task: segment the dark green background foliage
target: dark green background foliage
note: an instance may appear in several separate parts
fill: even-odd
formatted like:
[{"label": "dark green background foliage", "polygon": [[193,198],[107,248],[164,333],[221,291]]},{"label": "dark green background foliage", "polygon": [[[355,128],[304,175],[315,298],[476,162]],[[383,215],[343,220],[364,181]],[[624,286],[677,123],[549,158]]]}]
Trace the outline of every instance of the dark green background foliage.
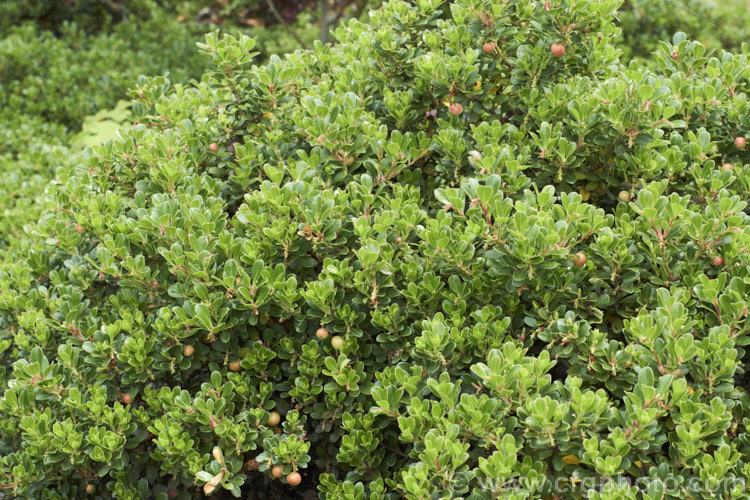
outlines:
[{"label": "dark green background foliage", "polygon": [[20,0],[3,2],[0,6],[0,30],[4,31],[13,26],[28,21],[32,21],[43,29],[57,30],[67,22],[74,22],[87,31],[99,31],[127,18],[148,17],[149,13],[157,4],[151,0]]},{"label": "dark green background foliage", "polygon": [[[34,130],[63,135],[60,126],[29,117],[0,137],[3,163],[21,165],[7,173],[39,193],[46,178],[33,170],[60,167],[33,210],[33,200],[4,193],[15,215],[41,213],[38,219],[2,220],[4,262],[0,266],[0,484],[18,498],[72,498],[93,485],[95,499],[243,494],[251,484],[270,488],[272,466],[304,473],[302,488],[317,488],[321,498],[704,498],[722,480],[721,498],[748,498],[737,479],[750,477],[749,399],[742,380],[750,335],[748,323],[750,155],[734,141],[749,134],[750,74],[746,45],[736,52],[713,51],[677,32],[643,65],[622,60],[617,0],[391,1],[372,13],[368,24],[354,20],[336,29],[336,43],[257,63],[253,38],[208,34],[200,47],[212,64],[201,80],[185,85],[160,76],[139,79],[131,91],[133,123],[117,139],[74,155],[65,140],[37,146],[24,139]],[[639,481],[640,489],[620,483],[589,493],[584,488],[613,478]],[[553,41],[566,45],[562,58],[550,54]],[[268,425],[270,411],[281,413],[281,426]]]},{"label": "dark green background foliage", "polygon": [[5,109],[9,108],[21,113],[43,117],[47,120],[63,124],[72,129],[78,129],[85,116],[99,109],[108,107],[124,96],[139,75],[168,73],[177,81],[185,81],[189,78],[199,78],[206,61],[196,53],[193,35],[178,22],[160,11],[145,21],[118,24],[110,33],[89,37],[72,25],[66,25],[62,38],[56,38],[49,32],[40,35],[34,25],[28,24],[12,29],[0,43],[0,59],[3,69],[0,79],[0,102]]},{"label": "dark green background foliage", "polygon": [[659,40],[668,40],[677,32],[685,32],[689,38],[703,43],[711,49],[724,48],[728,50],[739,50],[741,43],[747,40],[750,21],[748,14],[748,4],[743,1],[729,2],[710,0],[625,0],[618,16],[623,30],[623,59],[633,57],[648,57],[658,46]]}]

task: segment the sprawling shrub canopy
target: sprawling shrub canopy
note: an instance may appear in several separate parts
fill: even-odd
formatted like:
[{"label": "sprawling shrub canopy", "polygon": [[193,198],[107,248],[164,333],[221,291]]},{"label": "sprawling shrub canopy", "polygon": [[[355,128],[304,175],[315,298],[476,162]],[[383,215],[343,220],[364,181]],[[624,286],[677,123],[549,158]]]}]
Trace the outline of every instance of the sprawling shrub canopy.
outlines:
[{"label": "sprawling shrub canopy", "polygon": [[[679,33],[655,55],[655,70],[618,66],[616,0],[402,2],[393,0],[373,14],[368,26],[354,20],[336,32],[339,43],[253,65],[253,40],[209,35],[202,47],[213,58],[213,69],[195,86],[172,86],[164,77],[141,81],[133,93],[135,125],[119,140],[91,149],[74,167],[62,169],[45,196],[46,215],[29,230],[35,241],[26,261],[7,264],[0,276],[2,482],[20,497],[70,498],[90,484],[104,497],[143,498],[173,490],[189,496],[228,490],[236,494],[279,464],[285,475],[297,470],[327,498],[579,498],[594,480],[629,479],[587,494],[589,498],[700,498],[722,481],[721,498],[745,498],[739,479],[750,477],[747,394],[740,381],[748,341],[748,152],[736,138],[748,134],[748,52],[711,54]],[[549,51],[555,41],[567,48],[559,58]],[[282,415],[279,427],[268,423],[271,410]]]}]

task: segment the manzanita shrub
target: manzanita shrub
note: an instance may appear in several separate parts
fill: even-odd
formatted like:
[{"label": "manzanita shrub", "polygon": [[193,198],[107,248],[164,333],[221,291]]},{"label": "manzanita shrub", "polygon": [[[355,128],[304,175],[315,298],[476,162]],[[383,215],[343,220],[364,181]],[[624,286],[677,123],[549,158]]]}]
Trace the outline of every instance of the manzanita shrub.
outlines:
[{"label": "manzanita shrub", "polygon": [[317,488],[321,498],[583,498],[610,499],[747,498],[749,400],[741,377],[747,360],[750,227],[747,212],[750,67],[747,51],[713,53],[679,33],[655,53],[653,69],[619,64],[617,0],[391,1],[371,14],[370,24],[352,21],[336,30],[338,42],[255,65],[252,38],[210,35],[202,45],[214,67],[194,86],[173,85],[165,78],[141,79],[133,92],[133,127],[119,139],[92,149],[75,165],[61,170],[46,191],[44,216],[26,229],[32,241],[25,259],[4,264],[0,278],[0,454],[0,483],[9,496],[23,498],[184,498],[245,493],[253,485],[289,484],[289,491]]},{"label": "manzanita shrub", "polygon": [[[91,1],[67,2],[41,0],[32,2],[4,2],[0,4],[0,259],[19,265],[17,256],[26,254],[30,242],[23,229],[24,225],[39,218],[40,206],[36,201],[58,168],[75,161],[82,141],[72,135],[88,125],[86,135],[94,131],[93,139],[108,128],[113,137],[112,124],[99,121],[104,116],[117,116],[116,104],[127,96],[126,92],[139,75],[168,74],[172,82],[186,82],[201,75],[207,59],[195,49],[195,38],[210,30],[208,26],[185,19],[181,20],[167,8],[172,3],[143,0],[128,3],[126,22],[97,24],[96,29],[79,16],[92,15],[98,12]],[[295,48],[292,36],[260,32],[264,53]]]},{"label": "manzanita shrub", "polygon": [[0,111],[0,259],[4,260],[6,251],[12,248],[24,255],[30,245],[35,243],[25,235],[24,226],[37,219],[42,208],[36,199],[45,189],[56,167],[63,167],[72,160],[64,139],[66,135],[63,126],[46,122],[38,117],[31,117],[10,112]]}]

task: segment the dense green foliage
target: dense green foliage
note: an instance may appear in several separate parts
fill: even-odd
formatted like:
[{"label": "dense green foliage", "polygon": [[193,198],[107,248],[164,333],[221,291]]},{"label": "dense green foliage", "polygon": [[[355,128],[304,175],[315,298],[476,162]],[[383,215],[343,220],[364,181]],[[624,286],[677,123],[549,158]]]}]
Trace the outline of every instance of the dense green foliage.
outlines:
[{"label": "dense green foliage", "polygon": [[147,18],[158,3],[163,4],[165,0],[130,0],[123,2],[115,0],[21,0],[19,1],[7,1],[0,3],[0,32],[4,32],[11,27],[30,21],[42,29],[56,31],[61,28],[67,23],[74,23],[87,32],[99,31],[108,28],[124,19]]},{"label": "dense green foliage", "polygon": [[[252,30],[258,38],[259,57],[296,50],[299,46],[297,40],[280,26],[244,26],[240,17],[233,26],[230,16],[238,5],[212,1],[189,2],[142,0],[124,3],[86,0],[65,1],[36,0],[24,2],[5,2],[0,5],[0,192],[0,257],[9,246],[18,246],[16,253],[23,253],[27,247],[23,226],[39,217],[38,206],[35,201],[54,174],[55,169],[73,162],[80,148],[99,137],[112,137],[118,121],[96,122],[100,117],[111,118],[110,108],[123,101],[139,75],[168,75],[172,82],[186,82],[201,75],[208,59],[198,52],[194,42],[206,32],[215,30],[219,25],[198,16],[201,8],[219,6],[220,23],[229,30]],[[303,42],[311,44],[320,31],[312,25],[310,15],[305,12],[288,25]],[[90,135],[79,141],[85,117],[88,121]],[[5,258],[13,259],[13,253]]]},{"label": "dense green foliage", "polygon": [[[0,42],[0,215],[0,256],[10,244],[17,246],[16,252],[23,253],[27,247],[22,227],[39,217],[38,205],[35,201],[54,174],[55,169],[73,161],[77,149],[69,144],[71,135],[80,129],[85,117],[102,108],[113,107],[118,100],[127,97],[127,90],[141,74],[168,74],[176,81],[186,82],[190,78],[199,78],[207,59],[196,51],[194,39],[195,33],[163,11],[153,10],[144,18],[114,25],[110,31],[90,35],[74,24],[61,24],[57,33],[41,29],[35,24],[29,22],[14,26],[4,25]],[[4,3],[2,9],[17,8],[21,3]]]},{"label": "dense green foliage", "polygon": [[[0,224],[5,259],[0,268],[0,484],[18,498],[73,498],[90,486],[94,498],[192,497],[245,490],[297,471],[325,498],[707,498],[748,498],[744,479],[750,476],[750,401],[741,378],[747,359],[750,272],[747,194],[750,189],[750,156],[742,139],[750,134],[748,49],[714,53],[680,33],[661,45],[647,65],[619,63],[618,0],[391,1],[375,12],[367,24],[354,20],[336,30],[337,43],[255,64],[255,42],[249,37],[208,35],[202,48],[213,64],[199,82],[178,85],[163,76],[139,79],[131,92],[133,125],[116,139],[71,157],[63,140],[42,145],[27,139],[32,133],[62,134],[60,127],[29,116],[0,137],[0,165],[18,164],[2,173],[39,191],[50,168],[60,168],[45,191],[38,223],[29,197],[0,193],[13,207]],[[15,103],[37,114],[55,103],[45,95],[39,108],[26,101]],[[553,56],[551,44],[563,43],[565,54]],[[268,421],[273,410],[281,415],[280,426]]]},{"label": "dense green foliage", "polygon": [[23,226],[36,218],[37,211],[36,197],[41,194],[48,183],[55,168],[64,165],[70,161],[69,154],[64,142],[64,127],[52,125],[40,119],[16,114],[0,120],[0,255],[4,257],[11,241],[19,253],[24,253],[29,242],[24,236]]},{"label": "dense green foliage", "polygon": [[72,25],[66,25],[60,39],[49,33],[40,33],[34,25],[27,24],[11,30],[0,43],[0,57],[4,68],[0,76],[0,106],[28,115],[39,116],[49,121],[62,124],[72,129],[79,128],[84,117],[99,109],[108,107],[121,98],[141,74],[152,75],[167,73],[177,82],[199,77],[206,61],[196,53],[193,34],[164,13],[158,12],[143,22],[117,24],[110,33],[89,37]]},{"label": "dense green foliage", "polygon": [[748,3],[744,0],[721,1],[713,0],[625,0],[618,16],[623,32],[622,40],[623,58],[640,57],[648,57],[658,46],[660,40],[670,40],[676,32],[684,32],[692,39],[700,42],[712,49],[738,50],[741,44],[748,39],[750,23],[750,14],[748,10]]}]

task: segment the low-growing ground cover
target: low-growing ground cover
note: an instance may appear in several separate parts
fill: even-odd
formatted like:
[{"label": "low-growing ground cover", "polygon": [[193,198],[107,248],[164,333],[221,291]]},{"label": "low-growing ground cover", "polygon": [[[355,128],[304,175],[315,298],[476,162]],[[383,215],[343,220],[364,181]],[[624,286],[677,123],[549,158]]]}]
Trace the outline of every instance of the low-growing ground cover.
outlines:
[{"label": "low-growing ground cover", "polygon": [[[62,142],[50,142],[34,162],[59,171],[38,202],[16,197],[15,212],[40,214],[3,227],[7,256],[0,269],[0,453],[0,484],[20,498],[189,498],[267,490],[278,496],[316,489],[322,498],[705,498],[747,498],[749,397],[742,377],[747,360],[748,214],[748,51],[716,52],[678,32],[645,63],[621,64],[616,1],[391,1],[372,13],[369,22],[352,21],[336,29],[337,43],[256,63],[255,42],[249,37],[208,35],[201,47],[212,65],[200,81],[181,85],[163,77],[141,78],[131,91],[133,124],[120,137],[70,158]],[[36,153],[20,128],[3,139],[11,162]]]}]

